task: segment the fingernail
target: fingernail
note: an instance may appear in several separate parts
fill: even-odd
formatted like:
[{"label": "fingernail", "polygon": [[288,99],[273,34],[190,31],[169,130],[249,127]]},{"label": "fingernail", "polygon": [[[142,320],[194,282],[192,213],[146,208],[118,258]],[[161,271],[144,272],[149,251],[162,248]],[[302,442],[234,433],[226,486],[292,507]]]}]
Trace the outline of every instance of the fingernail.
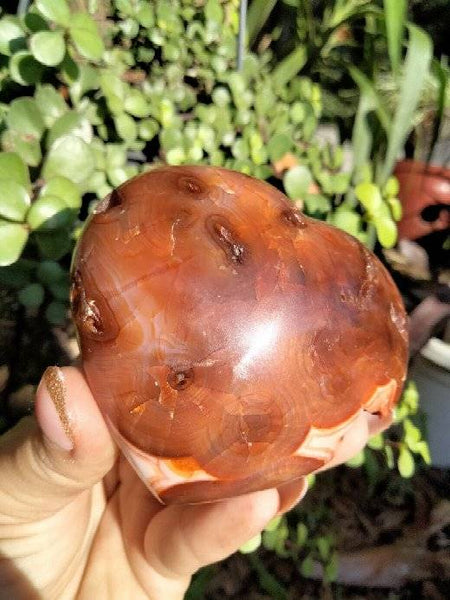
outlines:
[{"label": "fingernail", "polygon": [[66,400],[66,390],[63,372],[56,366],[50,366],[45,370],[42,381],[44,385],[41,394],[39,410],[39,421],[42,429],[47,438],[62,449],[71,451],[74,447],[74,442],[73,433],[67,411]]}]

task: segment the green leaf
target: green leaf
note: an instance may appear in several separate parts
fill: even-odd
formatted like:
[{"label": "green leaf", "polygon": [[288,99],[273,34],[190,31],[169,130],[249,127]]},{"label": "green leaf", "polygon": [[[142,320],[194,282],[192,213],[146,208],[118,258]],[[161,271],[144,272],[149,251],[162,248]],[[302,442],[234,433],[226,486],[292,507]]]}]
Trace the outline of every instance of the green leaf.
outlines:
[{"label": "green leaf", "polygon": [[55,66],[61,63],[65,54],[65,44],[62,32],[56,31],[43,31],[34,34],[30,40],[30,49],[35,59],[46,66]]},{"label": "green leaf", "polygon": [[9,66],[11,78],[17,83],[23,86],[34,85],[40,81],[45,67],[40,63],[27,51],[19,51],[12,56],[9,62]]},{"label": "green leaf", "polygon": [[266,22],[276,4],[276,0],[254,0],[250,4],[247,16],[247,33],[249,42],[249,46],[252,46],[262,28]]},{"label": "green leaf", "polygon": [[11,221],[23,222],[30,205],[30,198],[26,189],[15,181],[11,179],[0,179],[0,217],[4,218]]},{"label": "green leaf", "polygon": [[144,96],[143,93],[136,89],[132,88],[128,93],[124,101],[124,108],[126,112],[136,117],[141,118],[149,116],[151,113],[151,108]]},{"label": "green leaf", "polygon": [[58,262],[46,260],[40,262],[38,267],[36,271],[36,275],[43,284],[48,285],[61,282],[66,280],[67,274]]},{"label": "green leaf", "polygon": [[52,301],[47,307],[45,313],[46,318],[51,324],[56,325],[60,325],[64,323],[68,317],[68,304],[60,301]]},{"label": "green leaf", "polygon": [[47,232],[35,232],[34,236],[41,254],[45,258],[56,260],[60,259],[72,250],[72,242],[69,231],[63,229]]},{"label": "green leaf", "polygon": [[374,435],[369,439],[368,444],[369,447],[374,450],[380,450],[383,448],[384,444],[384,438],[382,433],[377,433],[379,434]]},{"label": "green leaf", "polygon": [[71,223],[73,219],[73,212],[69,210],[64,201],[56,196],[45,195],[39,197],[32,205],[27,216],[27,221],[32,230],[52,230],[64,227]]},{"label": "green leaf", "polygon": [[292,149],[293,143],[292,137],[284,133],[278,133],[273,136],[269,141],[267,145],[267,150],[271,161],[274,162],[278,160],[284,156],[288,152]]},{"label": "green leaf", "polygon": [[2,136],[2,148],[9,152],[14,152],[18,154],[27,165],[34,167],[39,165],[42,159],[42,157],[40,141],[33,137],[28,136],[24,134],[19,134],[12,130],[6,129]]},{"label": "green leaf", "polygon": [[353,468],[357,468],[361,467],[364,462],[365,456],[364,450],[362,450],[358,452],[358,453],[344,463],[349,467]]},{"label": "green leaf", "polygon": [[407,13],[407,0],[384,0],[384,10],[388,47],[389,56],[393,73],[398,76],[400,66],[403,42],[404,31]]},{"label": "green leaf", "polygon": [[35,101],[47,128],[50,128],[56,120],[69,110],[67,105],[62,97],[52,85],[48,84],[43,85],[39,86],[35,94]]},{"label": "green leaf", "polygon": [[42,303],[44,299],[45,295],[45,291],[42,285],[38,283],[30,283],[18,292],[18,299],[21,304],[28,308],[38,308]]},{"label": "green leaf", "polygon": [[388,143],[385,160],[379,174],[378,183],[384,184],[392,172],[397,159],[413,126],[415,112],[419,103],[424,85],[429,73],[433,50],[433,45],[429,36],[422,30],[411,23],[408,27],[409,33],[408,48],[405,60],[398,104],[392,124],[389,130]]},{"label": "green leaf", "polygon": [[359,214],[347,208],[343,207],[344,208],[339,208],[331,214],[330,220],[333,225],[345,231],[351,235],[356,236],[360,232],[361,226],[361,218]]},{"label": "green leaf", "polygon": [[239,548],[239,551],[243,554],[249,554],[253,552],[258,549],[261,544],[262,538],[262,537],[261,533],[259,533],[244,544]]},{"label": "green leaf", "polygon": [[293,79],[304,66],[307,60],[307,51],[305,46],[300,45],[285,58],[277,64],[272,73],[272,81],[275,88],[281,88]]},{"label": "green leaf", "polygon": [[118,134],[121,138],[127,142],[131,142],[136,139],[137,135],[137,126],[135,120],[129,115],[125,113],[113,116],[115,126]]},{"label": "green leaf", "polygon": [[82,199],[79,187],[72,181],[63,176],[57,176],[48,180],[47,182],[41,191],[41,195],[50,196],[55,196],[62,199],[67,207],[73,209],[78,210],[81,206]]},{"label": "green leaf", "polygon": [[10,105],[9,111],[7,115],[6,121],[9,128],[17,132],[34,138],[38,140],[40,139],[45,129],[45,124],[35,100],[31,98],[24,97],[13,100]]},{"label": "green leaf", "polygon": [[387,199],[387,202],[391,210],[392,215],[395,221],[400,221],[402,217],[403,211],[403,207],[401,201],[397,198],[391,197]]},{"label": "green leaf", "polygon": [[316,543],[320,558],[324,563],[328,558],[330,553],[331,547],[331,541],[329,537],[321,536],[320,536],[316,538]]},{"label": "green leaf", "polygon": [[355,188],[355,193],[358,199],[370,215],[373,217],[379,214],[383,205],[383,201],[379,187],[372,183],[360,183]]},{"label": "green leaf", "polygon": [[149,141],[153,139],[159,130],[159,125],[157,121],[152,118],[147,118],[149,119],[144,119],[138,122],[138,132],[139,136],[142,140]]},{"label": "green leaf", "polygon": [[397,197],[399,193],[399,183],[398,179],[394,176],[390,176],[392,177],[389,177],[386,183],[383,188],[383,195],[389,197]]},{"label": "green leaf", "polygon": [[312,554],[309,554],[302,562],[300,568],[300,572],[303,577],[308,578],[311,576],[314,570],[314,560]]},{"label": "green leaf", "polygon": [[67,178],[78,184],[82,184],[91,174],[94,170],[95,166],[94,156],[88,145],[80,138],[72,135],[68,135],[58,139],[52,146],[47,155],[43,170],[43,177],[48,180],[55,176],[60,175]]},{"label": "green leaf", "polygon": [[82,139],[87,143],[92,142],[93,132],[92,127],[88,119],[84,115],[72,110],[62,115],[53,125],[48,134],[46,142],[48,148],[50,148],[56,140],[66,135],[73,135]]},{"label": "green leaf", "polygon": [[379,212],[372,219],[375,226],[378,239],[381,245],[385,248],[392,248],[395,244],[397,240],[397,227],[391,216],[389,209],[385,203],[382,203]]},{"label": "green leaf", "polygon": [[283,518],[282,514],[277,516],[275,517],[265,526],[264,531],[266,531],[271,532],[276,530],[281,522]]},{"label": "green leaf", "polygon": [[48,19],[56,23],[65,27],[69,26],[72,17],[71,16],[68,4],[66,0],[36,0],[36,5],[40,12]]},{"label": "green leaf", "polygon": [[0,267],[2,267],[10,265],[17,261],[20,256],[28,238],[28,229],[24,225],[0,220]]},{"label": "green leaf", "polygon": [[308,539],[309,532],[307,527],[304,523],[300,522],[298,524],[297,522],[296,535],[296,543],[299,548],[302,548],[306,543]]},{"label": "green leaf", "polygon": [[29,172],[27,167],[19,155],[12,152],[0,152],[0,179],[11,179],[28,190],[30,186]]},{"label": "green leaf", "polygon": [[69,33],[79,53],[90,60],[97,61],[101,59],[104,51],[103,41],[98,31],[96,23],[90,15],[86,13],[76,13],[71,16],[71,21],[69,27]]},{"label": "green leaf", "polygon": [[283,184],[288,196],[293,199],[301,199],[308,191],[308,189],[313,180],[313,178],[309,168],[304,165],[297,165],[287,171],[283,178]]},{"label": "green leaf", "polygon": [[406,446],[402,445],[400,449],[399,456],[397,462],[398,469],[401,476],[405,478],[410,478],[414,473],[415,469],[415,465],[413,456],[409,449]]},{"label": "green leaf", "polygon": [[26,48],[26,38],[23,30],[17,17],[8,15],[0,19],[0,54],[2,54],[10,56],[19,50]]}]

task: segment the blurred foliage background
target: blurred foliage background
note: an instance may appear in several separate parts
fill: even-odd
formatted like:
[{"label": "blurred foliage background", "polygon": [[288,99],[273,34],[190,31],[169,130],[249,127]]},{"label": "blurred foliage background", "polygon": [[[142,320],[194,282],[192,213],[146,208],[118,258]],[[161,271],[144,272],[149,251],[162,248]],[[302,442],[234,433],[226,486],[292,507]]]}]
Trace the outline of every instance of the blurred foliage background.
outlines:
[{"label": "blurred foliage background", "polygon": [[[430,148],[439,139],[440,121],[449,105],[448,67],[444,53],[450,17],[440,18],[446,0],[427,2],[394,0],[252,0],[243,29],[247,33],[242,68],[238,68],[239,0],[36,0],[32,2],[0,2],[0,277],[1,299],[16,316],[45,319],[50,327],[67,325],[70,257],[84,222],[96,202],[125,180],[159,164],[210,164],[234,169],[266,180],[282,190],[306,213],[344,229],[375,250],[394,247],[402,208],[393,171],[397,159],[414,140],[425,115],[432,114]],[[350,465],[365,472],[372,490],[395,471],[403,479],[411,478],[416,465],[430,459],[419,429],[417,392],[409,383],[389,438],[379,435]],[[331,582],[337,573],[329,513],[321,507],[323,515],[297,512],[294,520],[279,519],[242,551],[249,552],[260,545],[295,564],[306,577],[317,560],[325,565],[325,577]],[[275,599],[288,597],[255,553],[252,564]],[[202,597],[201,575],[191,590],[190,599]],[[415,24],[419,18],[429,33]],[[434,50],[430,34],[437,40]]]}]

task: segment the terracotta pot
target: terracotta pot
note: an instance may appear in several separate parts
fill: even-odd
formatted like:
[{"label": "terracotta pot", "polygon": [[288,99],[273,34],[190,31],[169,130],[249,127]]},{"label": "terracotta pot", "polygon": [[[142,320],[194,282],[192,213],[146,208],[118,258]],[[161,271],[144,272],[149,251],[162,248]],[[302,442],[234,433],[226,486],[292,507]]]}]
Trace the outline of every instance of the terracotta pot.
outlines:
[{"label": "terracotta pot", "polygon": [[399,196],[403,206],[403,217],[398,226],[400,238],[413,240],[434,232],[444,230],[450,227],[450,168],[446,168],[429,165],[425,163],[413,160],[405,160],[397,163],[395,174],[400,184]]}]

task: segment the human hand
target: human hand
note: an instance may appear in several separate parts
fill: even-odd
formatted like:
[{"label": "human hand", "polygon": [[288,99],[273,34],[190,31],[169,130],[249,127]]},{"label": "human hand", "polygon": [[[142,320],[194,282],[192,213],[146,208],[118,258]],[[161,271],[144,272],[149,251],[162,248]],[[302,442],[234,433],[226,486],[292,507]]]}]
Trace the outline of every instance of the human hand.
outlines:
[{"label": "human hand", "polygon": [[211,504],[163,507],[149,492],[128,463],[118,452],[84,378],[79,369],[50,367],[45,373],[36,395],[36,417],[27,417],[0,439],[0,600],[49,600],[90,599],[109,600],[119,599],[182,600],[192,574],[203,566],[224,559],[260,531],[277,513],[286,511],[300,500],[306,491],[306,481],[301,479],[275,489],[257,492]]}]

